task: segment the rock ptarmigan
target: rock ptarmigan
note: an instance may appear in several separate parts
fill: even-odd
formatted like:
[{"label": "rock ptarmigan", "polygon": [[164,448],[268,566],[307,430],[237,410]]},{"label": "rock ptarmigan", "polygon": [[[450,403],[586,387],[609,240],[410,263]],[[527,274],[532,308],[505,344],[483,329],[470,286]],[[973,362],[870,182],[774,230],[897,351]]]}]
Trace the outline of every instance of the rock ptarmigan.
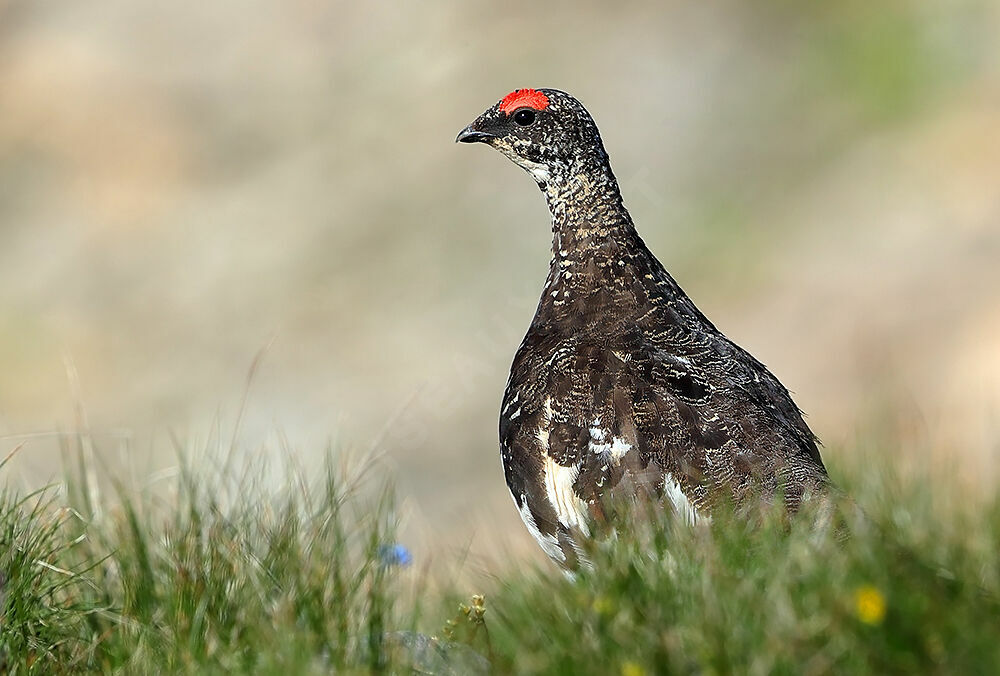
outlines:
[{"label": "rock ptarmigan", "polygon": [[623,200],[596,125],[587,110],[572,96],[554,89],[520,89],[505,96],[462,131],[456,141],[486,143],[529,172],[544,193],[552,218],[553,241],[550,268],[535,315],[515,356],[503,400],[499,426],[501,455],[506,481],[524,523],[551,559],[570,569],[582,560],[580,543],[608,521],[619,500],[664,506],[690,522],[704,518],[721,499],[739,504],[754,495],[773,500],[780,495],[788,509],[795,510],[808,494],[824,492],[829,482],[815,439],[785,387],[757,360],[722,334],[698,309],[639,237]]}]

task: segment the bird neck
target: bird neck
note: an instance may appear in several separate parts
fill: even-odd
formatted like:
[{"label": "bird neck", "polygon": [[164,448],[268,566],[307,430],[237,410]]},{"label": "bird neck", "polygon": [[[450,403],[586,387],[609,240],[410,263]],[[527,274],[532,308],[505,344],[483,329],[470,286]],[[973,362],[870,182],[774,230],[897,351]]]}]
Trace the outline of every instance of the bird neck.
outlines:
[{"label": "bird neck", "polygon": [[568,171],[566,179],[548,182],[543,188],[552,219],[553,237],[552,251],[554,262],[558,259],[583,262],[595,258],[611,241],[623,246],[634,233],[634,227],[630,216],[624,205],[616,178],[608,165],[604,163],[595,167],[579,167],[577,171]]},{"label": "bird neck", "polygon": [[544,188],[552,217],[553,233],[552,256],[535,323],[547,329],[577,331],[599,320],[606,331],[613,317],[625,318],[633,315],[641,300],[635,295],[642,292],[641,276],[649,272],[640,254],[645,248],[624,205],[615,177],[605,162],[598,170],[572,173],[568,180],[549,182]]}]

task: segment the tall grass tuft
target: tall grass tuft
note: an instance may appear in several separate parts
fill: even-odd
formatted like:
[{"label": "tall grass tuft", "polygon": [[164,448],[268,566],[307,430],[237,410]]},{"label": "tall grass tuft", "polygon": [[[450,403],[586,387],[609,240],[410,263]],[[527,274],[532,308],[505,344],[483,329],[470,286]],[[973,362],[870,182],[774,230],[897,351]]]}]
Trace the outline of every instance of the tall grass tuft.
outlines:
[{"label": "tall grass tuft", "polygon": [[586,552],[593,565],[568,578],[551,565],[524,566],[474,587],[444,579],[432,592],[401,572],[410,554],[395,541],[392,491],[370,471],[352,472],[330,460],[313,476],[284,466],[276,473],[260,462],[244,465],[182,456],[175,474],[138,489],[105,471],[105,489],[92,485],[97,472],[76,463],[68,483],[21,496],[9,488],[0,489],[0,657],[3,671],[20,674],[92,672],[157,673],[236,673],[616,674],[727,673],[772,674],[881,673],[1000,673],[1000,499],[958,508],[947,507],[945,483],[898,479],[865,466],[839,482],[851,499],[837,498],[832,520],[817,504],[791,519],[780,513],[722,511],[693,528],[666,514],[620,529],[616,538],[592,544]]},{"label": "tall grass tuft", "polygon": [[[71,669],[80,662],[80,655],[87,650],[84,626],[91,607],[82,600],[86,584],[86,567],[75,568],[70,564],[80,562],[73,549],[79,546],[79,523],[70,509],[59,503],[57,494],[51,487],[20,495],[5,485],[0,490],[0,672],[48,673],[57,667]],[[1,472],[12,457],[12,452],[0,464]]]},{"label": "tall grass tuft", "polygon": [[843,482],[854,499],[838,496],[832,526],[822,527],[828,507],[816,503],[789,521],[781,514],[763,513],[752,519],[723,512],[707,524],[690,528],[668,516],[649,524],[637,523],[629,534],[590,548],[593,568],[581,570],[574,579],[559,579],[537,570],[502,580],[491,604],[497,616],[490,626],[499,671],[512,673],[617,674],[725,673],[772,674],[883,673],[1000,673],[1000,500],[976,510],[941,510],[937,485],[925,480],[903,484],[886,475],[865,471],[866,481]]},{"label": "tall grass tuft", "polygon": [[[9,576],[2,642],[10,669],[28,674],[78,670],[122,670],[129,672],[319,673],[384,670],[390,666],[383,643],[387,630],[411,627],[397,611],[394,571],[381,552],[393,541],[394,522],[391,490],[330,461],[313,477],[281,467],[288,481],[277,481],[264,464],[236,471],[207,461],[195,466],[183,455],[174,478],[139,491],[112,477],[113,491],[96,492],[76,472],[67,483],[65,494],[50,488],[20,499],[4,491],[0,519],[5,543],[14,542],[0,568]],[[71,529],[62,512],[76,514]]]}]

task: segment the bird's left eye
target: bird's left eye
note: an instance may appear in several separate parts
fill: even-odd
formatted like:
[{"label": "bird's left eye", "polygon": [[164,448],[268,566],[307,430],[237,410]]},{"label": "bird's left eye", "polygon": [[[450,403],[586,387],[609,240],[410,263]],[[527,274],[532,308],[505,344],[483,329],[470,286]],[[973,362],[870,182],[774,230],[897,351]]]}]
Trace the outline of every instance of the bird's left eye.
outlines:
[{"label": "bird's left eye", "polygon": [[521,126],[527,126],[531,124],[535,121],[536,116],[534,111],[528,108],[524,108],[517,111],[513,114],[513,119],[515,123]]}]

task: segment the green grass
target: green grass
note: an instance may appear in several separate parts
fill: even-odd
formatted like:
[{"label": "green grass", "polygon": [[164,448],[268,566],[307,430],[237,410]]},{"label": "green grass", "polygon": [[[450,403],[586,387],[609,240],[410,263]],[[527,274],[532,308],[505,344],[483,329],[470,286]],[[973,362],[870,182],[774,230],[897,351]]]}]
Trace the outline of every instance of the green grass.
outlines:
[{"label": "green grass", "polygon": [[997,600],[1000,587],[996,557],[1000,543],[1000,511],[995,503],[981,519],[937,514],[925,486],[906,492],[884,479],[862,494],[866,515],[846,501],[838,507],[841,529],[816,532],[814,514],[801,514],[790,525],[771,514],[755,525],[723,515],[707,527],[692,530],[672,523],[660,524],[645,536],[601,545],[594,556],[599,566],[574,580],[556,583],[532,575],[505,581],[493,604],[499,619],[492,633],[502,670],[520,673],[816,673],[1000,673],[1000,604]]},{"label": "green grass", "polygon": [[121,672],[126,673],[485,673],[491,663],[493,673],[638,674],[671,673],[1000,673],[1000,501],[973,510],[948,507],[946,490],[919,480],[905,482],[863,468],[839,481],[855,499],[838,505],[837,528],[817,530],[809,510],[792,520],[764,512],[749,519],[720,512],[710,524],[691,528],[666,519],[591,548],[594,567],[568,580],[553,565],[512,571],[469,587],[446,581],[432,587],[414,571],[386,563],[384,545],[395,543],[392,495],[372,468],[358,475],[331,462],[311,479],[284,466],[280,483],[266,467],[236,469],[204,460],[183,460],[175,477],[141,490],[111,483],[99,495],[91,475],[24,496],[0,489],[0,656],[11,673]]},{"label": "green grass", "polygon": [[7,575],[0,644],[9,669],[23,674],[98,670],[152,673],[160,671],[329,673],[331,669],[373,670],[384,667],[383,634],[402,625],[389,590],[391,569],[381,563],[379,549],[392,539],[392,511],[388,491],[367,486],[363,477],[329,465],[316,481],[306,482],[302,474],[291,473],[287,489],[267,490],[267,467],[242,472],[185,463],[167,490],[137,492],[118,486],[112,495],[94,500],[95,486],[78,480],[21,498],[7,490],[0,495],[0,568]]}]

